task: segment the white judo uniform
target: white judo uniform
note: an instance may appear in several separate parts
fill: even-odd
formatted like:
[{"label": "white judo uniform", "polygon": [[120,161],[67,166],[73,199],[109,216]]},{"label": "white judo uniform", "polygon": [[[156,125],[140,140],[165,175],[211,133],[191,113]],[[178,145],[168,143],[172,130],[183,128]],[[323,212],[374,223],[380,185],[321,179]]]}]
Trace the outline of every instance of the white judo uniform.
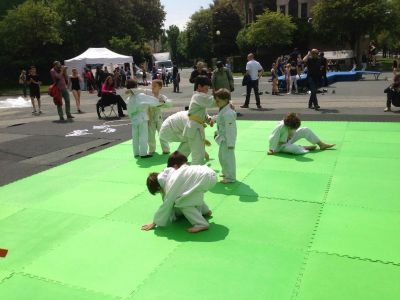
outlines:
[{"label": "white judo uniform", "polygon": [[[160,94],[159,98],[160,102],[160,106],[154,107],[149,107],[149,118],[148,135],[148,139],[149,153],[154,153],[156,149],[156,130],[160,135],[161,124],[162,126],[163,120],[162,109],[172,107],[172,101],[165,96]],[[168,143],[164,143],[160,138],[160,142],[163,152],[169,152],[169,148]]]},{"label": "white judo uniform", "polygon": [[187,157],[189,156],[191,152],[188,141],[188,138],[183,136],[184,128],[189,120],[187,111],[180,111],[166,118],[162,124],[159,133],[160,140],[161,144],[167,146],[165,153],[170,151],[169,147],[169,143],[174,142],[179,142],[180,144],[177,150],[183,154]]},{"label": "white judo uniform", "polygon": [[128,115],[131,120],[132,126],[132,134],[133,150],[134,156],[146,156],[148,153],[148,124],[149,118],[148,113],[149,107],[155,107],[161,104],[158,99],[152,96],[148,95],[137,89],[130,89],[131,94],[128,98],[127,111],[128,109]]},{"label": "white judo uniform", "polygon": [[190,102],[188,113],[189,118],[184,129],[183,136],[187,138],[192,155],[192,165],[199,165],[204,163],[205,151],[205,135],[204,128],[207,117],[206,108],[216,107],[216,103],[213,96],[208,95],[204,93],[198,92],[194,92]]},{"label": "white judo uniform", "polygon": [[269,138],[269,148],[275,152],[282,152],[296,154],[304,154],[310,151],[305,149],[302,146],[293,144],[297,141],[304,138],[308,141],[313,144],[319,144],[320,140],[310,129],[305,127],[290,131],[288,127],[284,125],[284,121],[280,121],[276,128],[274,129]]},{"label": "white judo uniform", "polygon": [[225,182],[236,182],[236,167],[235,152],[234,148],[236,143],[237,132],[236,121],[236,113],[228,104],[220,110],[216,118],[217,126],[217,134],[215,140],[219,146],[219,159],[224,177]]},{"label": "white judo uniform", "polygon": [[163,172],[158,175],[158,180],[164,191],[163,198],[163,203],[156,212],[153,221],[158,226],[165,226],[170,222],[175,220],[177,216],[184,215],[189,222],[195,227],[208,227],[210,223],[202,216],[209,213],[210,210],[204,201],[204,194],[216,184],[217,180],[216,174],[213,170],[206,166],[193,166],[183,165],[178,169],[170,168],[166,168]]}]

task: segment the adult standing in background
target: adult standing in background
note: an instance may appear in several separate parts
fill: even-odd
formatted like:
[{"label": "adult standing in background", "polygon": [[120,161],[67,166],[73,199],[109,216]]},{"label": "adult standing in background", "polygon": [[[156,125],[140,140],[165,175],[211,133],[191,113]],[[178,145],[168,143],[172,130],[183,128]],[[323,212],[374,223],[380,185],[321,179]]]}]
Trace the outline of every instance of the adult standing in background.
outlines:
[{"label": "adult standing in background", "polygon": [[82,113],[82,111],[80,109],[80,101],[81,91],[80,84],[82,81],[82,79],[79,74],[76,68],[73,68],[72,70],[72,74],[70,78],[71,88],[71,90],[76,102],[77,110],[78,113]]},{"label": "adult standing in background", "polygon": [[[40,114],[42,113],[41,109],[40,92],[40,87],[41,81],[40,83],[39,77],[37,73],[36,68],[35,66],[31,66],[27,77],[26,80],[29,85],[30,97],[33,108],[33,110],[32,114],[36,115],[36,113]],[[35,98],[37,99],[38,105],[38,110],[36,110],[35,102]]]},{"label": "adult standing in background", "polygon": [[213,71],[211,82],[212,80],[212,87],[214,91],[215,92],[222,88],[224,88],[231,92],[235,91],[234,90],[234,82],[231,71],[228,68],[224,67],[222,62],[218,61],[216,65],[217,69]]},{"label": "adult standing in background", "polygon": [[261,109],[262,107],[260,103],[259,88],[259,79],[263,74],[263,69],[260,63],[254,59],[254,54],[250,53],[247,57],[248,63],[247,61],[246,68],[246,75],[249,75],[251,80],[250,81],[247,85],[246,93],[246,97],[244,105],[240,106],[242,108],[248,108],[250,99],[251,91],[253,88],[255,94],[256,104],[258,109]]},{"label": "adult standing in background", "polygon": [[173,92],[179,93],[180,91],[179,92],[180,75],[179,70],[175,62],[173,65],[172,74],[173,88]]},{"label": "adult standing in background", "polygon": [[318,85],[321,77],[321,64],[320,60],[318,56],[318,49],[313,49],[304,57],[303,61],[307,64],[307,78],[308,84],[310,91],[310,96],[309,101],[308,108],[313,108],[317,110],[321,107],[318,105],[317,92]]},{"label": "adult standing in background", "polygon": [[[63,97],[63,100],[64,98],[66,115],[68,119],[72,119],[75,118],[71,115],[70,110],[70,98],[69,93],[67,87],[68,78],[67,77],[67,69],[66,67],[61,65],[62,64],[58,61],[53,62],[53,67],[50,71],[50,74],[52,78],[54,84],[56,84],[60,91],[62,99]],[[57,105],[57,109],[60,120],[61,121],[65,120],[64,119],[62,106]]]},{"label": "adult standing in background", "polygon": [[26,70],[22,70],[20,75],[19,78],[19,83],[22,89],[22,91],[25,99],[27,96],[27,79]]},{"label": "adult standing in background", "polygon": [[208,72],[207,71],[204,67],[204,63],[200,61],[198,62],[197,63],[195,68],[192,72],[190,76],[189,82],[194,84],[194,91],[198,90],[197,89],[197,87],[196,78],[200,75],[208,76]]}]

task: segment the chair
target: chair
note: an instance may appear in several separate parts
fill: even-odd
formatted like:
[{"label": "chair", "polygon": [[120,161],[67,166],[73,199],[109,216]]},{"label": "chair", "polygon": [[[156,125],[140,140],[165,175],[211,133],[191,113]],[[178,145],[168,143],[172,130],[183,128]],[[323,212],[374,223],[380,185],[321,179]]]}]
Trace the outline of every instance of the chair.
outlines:
[{"label": "chair", "polygon": [[96,104],[96,108],[97,114],[99,119],[102,119],[119,118],[118,114],[116,110],[116,103],[105,103],[101,97]]}]

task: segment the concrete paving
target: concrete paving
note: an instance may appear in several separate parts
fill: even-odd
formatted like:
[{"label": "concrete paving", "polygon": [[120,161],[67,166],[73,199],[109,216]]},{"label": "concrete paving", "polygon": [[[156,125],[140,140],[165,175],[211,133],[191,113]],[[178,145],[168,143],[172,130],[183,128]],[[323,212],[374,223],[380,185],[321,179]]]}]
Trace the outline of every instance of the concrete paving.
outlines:
[{"label": "concrete paving", "polygon": [[[74,114],[75,118],[72,122],[59,123],[56,108],[48,95],[42,95],[42,116],[31,115],[31,108],[0,108],[0,186],[49,168],[116,144],[131,138],[131,132],[129,118],[118,120],[99,120],[95,111],[95,103],[99,100],[97,96],[83,91],[81,99],[81,109],[86,113],[80,114]],[[255,109],[254,94],[250,101],[250,109],[244,109],[238,108],[244,101],[245,88],[241,86],[241,77],[235,78],[235,90],[232,95],[232,100],[239,114],[239,119],[268,120],[280,120],[287,112],[294,111],[300,114],[303,120],[372,121],[383,121],[396,122],[400,120],[400,114],[395,112],[383,113],[386,100],[383,90],[390,84],[391,73],[382,74],[380,81],[366,75],[364,80],[356,82],[344,82],[336,83],[329,87],[327,93],[318,95],[321,111],[307,109],[308,99],[308,94],[273,96],[264,92],[271,92],[271,85],[267,78],[263,78],[260,84],[262,110]],[[174,107],[166,111],[165,115],[182,110],[188,105],[193,91],[193,85],[187,81],[191,71],[185,68],[181,73],[181,93],[173,93],[172,84],[161,91],[174,101]],[[76,111],[75,102],[71,94],[71,112]],[[217,110],[209,110],[216,114]],[[74,136],[78,133],[86,135]],[[123,89],[118,92],[123,94]],[[6,98],[2,97],[0,101]]]}]

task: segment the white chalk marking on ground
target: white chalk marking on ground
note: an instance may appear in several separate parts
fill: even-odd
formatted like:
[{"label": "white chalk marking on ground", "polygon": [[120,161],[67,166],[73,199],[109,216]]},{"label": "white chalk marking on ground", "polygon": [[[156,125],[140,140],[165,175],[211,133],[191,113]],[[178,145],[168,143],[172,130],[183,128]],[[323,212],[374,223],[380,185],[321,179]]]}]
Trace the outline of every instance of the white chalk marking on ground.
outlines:
[{"label": "white chalk marking on ground", "polygon": [[74,131],[67,134],[66,137],[74,137],[88,135],[92,134],[94,133],[90,133],[88,129],[83,129],[85,130],[74,130]]}]

